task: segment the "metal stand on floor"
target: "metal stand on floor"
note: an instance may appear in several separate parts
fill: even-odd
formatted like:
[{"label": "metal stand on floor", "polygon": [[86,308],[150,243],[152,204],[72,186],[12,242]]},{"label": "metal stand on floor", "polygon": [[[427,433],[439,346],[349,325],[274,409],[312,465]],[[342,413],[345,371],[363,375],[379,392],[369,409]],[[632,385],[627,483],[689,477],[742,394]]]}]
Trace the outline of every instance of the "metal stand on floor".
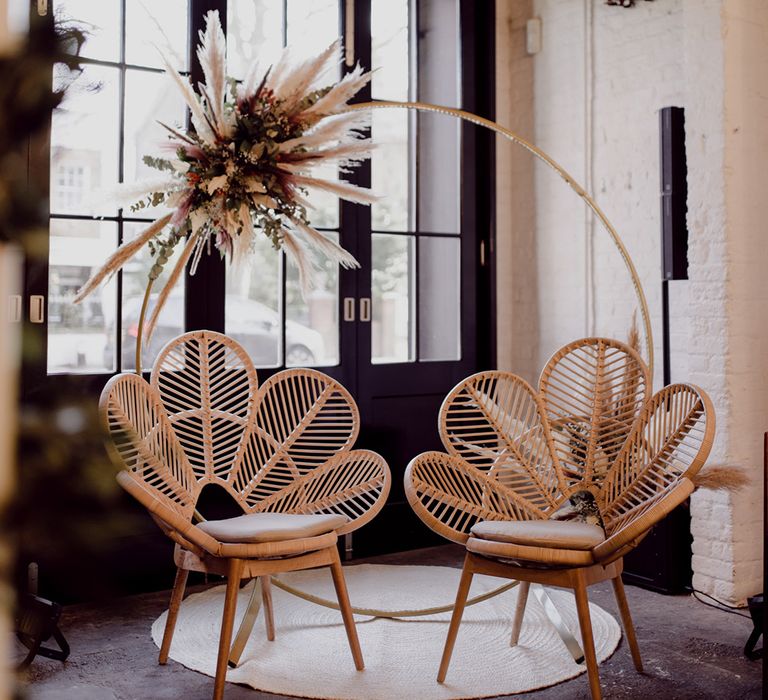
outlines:
[{"label": "metal stand on floor", "polygon": [[[31,563],[28,568],[28,592],[21,596],[19,602],[19,609],[16,618],[16,635],[19,640],[29,651],[27,655],[18,666],[20,670],[26,668],[34,659],[38,655],[64,662],[70,654],[70,647],[58,625],[62,609],[60,604],[38,597],[38,567],[36,563]],[[43,646],[51,637],[57,643],[58,649]]]},{"label": "metal stand on floor", "polygon": [[[64,662],[70,654],[70,647],[58,626],[62,609],[60,605],[32,594],[25,594],[20,603],[20,609],[16,622],[16,635],[19,640],[29,651],[27,655],[19,665],[19,669],[26,668],[34,659],[38,655]],[[42,644],[52,638],[57,643],[58,649],[44,646]]]},{"label": "metal stand on floor", "polygon": [[757,660],[763,657],[763,646],[759,649],[755,650],[755,646],[763,633],[764,599],[764,595],[759,595],[748,598],[748,607],[753,623],[753,629],[744,648],[744,655],[751,660]]}]

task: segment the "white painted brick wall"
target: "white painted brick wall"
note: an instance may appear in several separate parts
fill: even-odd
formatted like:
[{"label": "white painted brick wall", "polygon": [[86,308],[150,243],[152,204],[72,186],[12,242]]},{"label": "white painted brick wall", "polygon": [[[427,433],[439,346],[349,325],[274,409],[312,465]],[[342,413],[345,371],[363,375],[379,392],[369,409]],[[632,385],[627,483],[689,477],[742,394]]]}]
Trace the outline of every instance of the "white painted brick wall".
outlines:
[{"label": "white painted brick wall", "polygon": [[[586,322],[584,205],[556,174],[538,163],[534,169],[535,178],[537,277],[539,353],[537,364],[539,370],[552,353],[562,345],[586,334]],[[534,95],[535,143],[554,158],[578,180],[582,179],[584,166],[583,45],[583,5],[578,2],[540,2],[534,0],[534,14],[542,18],[543,34],[543,50],[534,58]]]},{"label": "white painted brick wall", "polygon": [[[515,372],[530,382],[535,382],[538,375],[538,296],[530,292],[536,286],[535,203],[534,199],[533,160],[530,154],[500,136],[497,140],[497,198],[496,219],[497,231],[495,257],[497,268],[497,297],[499,301],[497,323],[497,352],[499,368]],[[497,74],[506,76],[506,80],[499,83],[496,100],[497,111],[504,116],[502,124],[527,140],[533,140],[533,60],[526,52],[525,22],[532,16],[532,0],[519,0],[512,2],[497,0],[496,63]]]},{"label": "white painted brick wall", "polygon": [[760,0],[725,0],[721,11],[724,48],[725,101],[724,120],[724,174],[727,236],[726,305],[728,347],[725,359],[729,405],[727,432],[727,459],[747,470],[753,480],[753,486],[732,496],[732,557],[734,568],[732,579],[724,583],[730,598],[739,600],[758,591],[762,582],[763,523],[762,518],[762,434],[768,427],[768,286],[766,282],[768,255],[765,226],[768,219],[768,201],[765,190],[765,157],[768,152],[768,92],[765,85],[768,72],[768,4]]},{"label": "white painted brick wall", "polygon": [[[754,485],[738,494],[698,491],[692,500],[694,585],[726,601],[738,602],[761,588],[762,521],[760,451],[762,432],[768,428],[768,285],[764,281],[768,264],[765,224],[768,219],[768,199],[764,191],[764,157],[768,149],[768,2],[757,0],[656,0],[627,9],[605,6],[602,0],[592,0],[592,148],[589,154],[585,134],[588,87],[586,81],[587,0],[534,0],[532,10],[543,22],[543,50],[533,60],[533,140],[585,184],[586,158],[591,157],[593,196],[620,233],[636,265],[647,295],[652,319],[656,360],[655,387],[661,385],[660,257],[658,109],[670,105],[685,106],[689,185],[690,280],[670,283],[672,380],[695,382],[710,393],[717,411],[718,433],[710,461],[738,465],[752,474]],[[635,302],[632,287],[616,251],[598,224],[593,243],[594,277],[594,321],[590,323],[587,275],[589,254],[583,205],[557,177],[539,166],[534,167],[536,280],[527,280],[534,303],[509,300],[538,330],[535,365],[540,368],[553,349],[590,331],[625,339]],[[498,114],[501,122],[516,109],[509,100]],[[529,57],[512,58],[511,73]],[[512,0],[498,0],[499,7],[516,5]]]},{"label": "white painted brick wall", "polygon": [[[660,326],[659,247],[659,180],[658,147],[647,148],[658,141],[658,107],[680,103],[684,85],[680,58],[674,54],[681,41],[680,2],[666,2],[663,13],[641,4],[633,11],[638,22],[627,31],[619,30],[626,21],[615,9],[593,2],[594,89],[593,104],[593,194],[620,232],[642,276],[655,328]],[[590,325],[586,292],[587,258],[584,205],[548,169],[536,166],[538,283],[535,294],[539,301],[539,367],[557,347],[574,338],[591,332],[625,338],[636,302],[630,279],[607,233],[597,224],[594,238],[595,294],[595,322]],[[567,0],[536,0],[533,12],[544,20],[544,49],[535,59],[535,141],[585,185],[585,56],[586,16],[584,3]],[[680,317],[681,324],[673,324],[679,340],[685,334],[685,289],[678,285],[671,293],[673,317]],[[685,375],[686,353],[676,353],[672,367]],[[657,330],[655,353],[660,355],[661,339]]]}]

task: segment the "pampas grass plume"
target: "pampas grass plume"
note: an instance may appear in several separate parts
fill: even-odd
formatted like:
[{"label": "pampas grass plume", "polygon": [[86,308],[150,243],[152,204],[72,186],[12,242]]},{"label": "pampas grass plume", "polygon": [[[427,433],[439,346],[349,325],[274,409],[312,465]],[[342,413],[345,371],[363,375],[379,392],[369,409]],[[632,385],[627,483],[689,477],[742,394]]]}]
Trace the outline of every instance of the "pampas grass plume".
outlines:
[{"label": "pampas grass plume", "polygon": [[733,493],[739,491],[753,482],[741,467],[726,465],[711,465],[703,469],[695,475],[691,479],[697,488],[704,488],[712,490],[723,490]]}]

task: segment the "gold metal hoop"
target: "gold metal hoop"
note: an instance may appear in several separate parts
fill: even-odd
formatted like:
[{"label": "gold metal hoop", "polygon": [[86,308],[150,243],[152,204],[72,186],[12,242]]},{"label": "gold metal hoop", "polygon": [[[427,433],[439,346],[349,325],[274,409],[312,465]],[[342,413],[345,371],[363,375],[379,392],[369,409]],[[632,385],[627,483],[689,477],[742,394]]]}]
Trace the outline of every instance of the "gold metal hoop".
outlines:
[{"label": "gold metal hoop", "polygon": [[[463,110],[422,102],[374,101],[349,105],[348,111],[375,109],[406,109],[416,111],[445,114],[493,131],[525,149],[558,174],[594,213],[603,225],[618,251],[630,275],[641,313],[644,328],[647,360],[651,376],[653,376],[654,363],[653,339],[649,312],[641,281],[631,258],[618,233],[596,202],[576,180],[558,163],[546,153],[517,134],[493,121]],[[140,321],[137,337],[136,360],[136,373],[141,374],[141,349],[143,334],[143,317]],[[150,283],[145,295],[143,312],[148,300]]]},{"label": "gold metal hoop", "polygon": [[653,343],[650,319],[646,298],[638,274],[631,258],[618,233],[596,202],[585,190],[560,164],[539,148],[510,130],[493,121],[463,110],[423,102],[373,101],[349,105],[349,111],[372,109],[406,109],[415,111],[437,113],[455,117],[493,131],[525,149],[557,173],[594,213],[607,231],[619,253],[630,275],[640,309],[644,327],[648,365],[652,376],[654,365]]}]

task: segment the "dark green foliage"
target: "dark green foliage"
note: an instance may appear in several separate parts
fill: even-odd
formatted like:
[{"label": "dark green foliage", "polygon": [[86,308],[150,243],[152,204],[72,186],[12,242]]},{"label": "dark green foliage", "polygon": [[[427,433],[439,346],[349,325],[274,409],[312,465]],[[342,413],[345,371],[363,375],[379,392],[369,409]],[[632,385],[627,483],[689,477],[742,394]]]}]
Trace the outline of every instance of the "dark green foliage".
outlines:
[{"label": "dark green foliage", "polygon": [[142,159],[143,163],[150,167],[163,171],[169,171],[173,172],[174,170],[172,163],[169,160],[161,158],[156,158],[148,155],[144,155]]},{"label": "dark green foliage", "polygon": [[[89,567],[105,558],[120,539],[143,527],[144,516],[135,509],[126,508],[125,499],[115,479],[116,472],[106,453],[95,398],[83,390],[81,377],[57,377],[57,390],[46,392],[45,401],[26,400],[20,411],[18,463],[16,494],[5,515],[4,531],[10,532],[17,551],[18,580],[22,583],[27,564],[32,561],[39,562],[43,578],[52,572],[65,572],[75,566],[83,571],[70,577],[81,589],[71,594],[83,598],[95,597],[109,593],[110,577],[104,572],[88,572]],[[50,589],[41,593],[53,594]]]},{"label": "dark green foliage", "polygon": [[77,70],[78,64],[77,53],[84,40],[84,34],[76,28],[56,29],[48,22],[39,19],[32,22],[26,44],[12,57],[0,58],[0,183],[0,241],[15,241],[27,247],[27,237],[31,229],[44,223],[45,208],[41,206],[41,197],[27,181],[27,154],[28,139],[48,127],[52,111],[62,99],[63,92],[52,92],[51,77],[54,64],[61,63],[71,70]]},{"label": "dark green foliage", "polygon": [[[115,540],[136,522],[126,515],[125,500],[115,480],[115,472],[104,449],[95,399],[83,393],[81,378],[58,377],[53,391],[48,384],[45,396],[35,395],[27,389],[19,414],[18,461],[14,498],[2,514],[2,530],[16,547],[17,582],[23,587],[28,562],[40,562],[42,594],[56,593],[47,586],[51,571],[78,571],[78,595],[81,599],[104,593],[108,577],[89,571],[99,556],[113,548]],[[62,63],[71,71],[78,71],[78,52],[85,35],[75,28],[56,28],[47,20],[34,17],[26,43],[14,56],[0,59],[0,242],[20,243],[29,257],[35,257],[38,236],[47,236],[45,196],[28,177],[28,140],[49,127],[52,109],[62,100],[62,92],[51,92],[51,78],[54,64]],[[27,358],[44,354],[37,334],[25,334],[23,350]]]}]

